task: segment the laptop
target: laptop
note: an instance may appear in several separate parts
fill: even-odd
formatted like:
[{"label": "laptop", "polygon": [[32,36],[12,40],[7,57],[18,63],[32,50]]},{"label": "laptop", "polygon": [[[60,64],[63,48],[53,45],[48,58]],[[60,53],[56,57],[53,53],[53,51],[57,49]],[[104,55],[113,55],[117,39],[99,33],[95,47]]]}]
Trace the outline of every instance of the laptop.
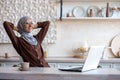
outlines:
[{"label": "laptop", "polygon": [[102,57],[105,47],[106,46],[91,46],[88,52],[87,56],[83,65],[84,66],[79,67],[77,66],[71,67],[61,68],[58,70],[64,71],[68,71],[81,72],[95,69],[97,68]]}]

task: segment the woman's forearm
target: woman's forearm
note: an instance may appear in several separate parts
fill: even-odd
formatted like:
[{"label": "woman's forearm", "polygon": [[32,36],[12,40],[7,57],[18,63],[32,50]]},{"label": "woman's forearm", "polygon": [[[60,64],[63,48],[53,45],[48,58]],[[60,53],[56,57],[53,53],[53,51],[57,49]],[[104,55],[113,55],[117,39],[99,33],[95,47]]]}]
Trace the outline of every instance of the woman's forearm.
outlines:
[{"label": "woman's forearm", "polygon": [[50,23],[50,21],[46,21],[42,22],[37,22],[38,26],[38,28],[44,28],[49,26],[46,26],[46,24],[49,25]]},{"label": "woman's forearm", "polygon": [[14,30],[14,24],[10,22],[5,21],[3,24],[6,31],[9,37],[13,44],[13,46],[18,46],[17,43],[18,41],[16,36],[13,30]]}]

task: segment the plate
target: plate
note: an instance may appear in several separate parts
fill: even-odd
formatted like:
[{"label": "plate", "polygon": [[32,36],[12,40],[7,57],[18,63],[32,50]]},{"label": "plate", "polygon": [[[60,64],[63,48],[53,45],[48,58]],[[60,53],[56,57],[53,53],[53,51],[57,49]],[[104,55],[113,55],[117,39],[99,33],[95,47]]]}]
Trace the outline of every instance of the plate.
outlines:
[{"label": "plate", "polygon": [[85,12],[84,8],[80,6],[77,6],[73,8],[72,11],[72,15],[75,17],[84,17],[85,16]]},{"label": "plate", "polygon": [[[106,17],[106,9],[108,8],[105,7],[101,9],[101,15],[102,17]],[[109,6],[109,17],[112,17],[113,13],[112,7],[111,9]]]},{"label": "plate", "polygon": [[29,69],[22,69],[21,67],[17,69],[21,70],[19,71],[29,71]]},{"label": "plate", "polygon": [[111,49],[113,53],[113,55],[116,55],[114,56],[119,57],[118,53],[120,50],[120,34],[118,34],[118,35],[114,37],[111,43]]},{"label": "plate", "polygon": [[96,6],[89,6],[87,10],[87,14],[89,17],[90,13],[90,10],[92,10],[92,17],[97,17],[98,15],[99,10],[100,12],[100,8]]}]

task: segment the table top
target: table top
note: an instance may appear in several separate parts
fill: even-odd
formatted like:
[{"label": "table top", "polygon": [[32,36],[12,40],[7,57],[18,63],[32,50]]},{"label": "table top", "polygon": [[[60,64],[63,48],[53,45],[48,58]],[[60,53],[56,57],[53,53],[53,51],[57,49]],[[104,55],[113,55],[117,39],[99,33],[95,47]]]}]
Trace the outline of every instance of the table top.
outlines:
[{"label": "table top", "polygon": [[[115,69],[109,68],[101,68],[97,69],[84,72],[73,72],[61,71],[56,68],[46,68],[34,67],[30,67],[30,70],[28,71],[20,71],[18,67],[0,67],[0,79],[29,79],[33,80],[34,77],[34,80],[37,79],[41,79],[42,77],[42,80],[52,80],[56,78],[58,78],[60,80],[62,78],[66,78],[66,80],[74,80],[78,78],[79,80],[81,76],[83,78],[84,78],[88,77],[86,78],[91,77],[97,77],[104,76],[108,77],[108,75],[111,79],[111,76],[119,78],[114,80],[120,80],[120,71]],[[46,79],[49,78],[51,79]],[[73,79],[68,79],[71,78]]]}]

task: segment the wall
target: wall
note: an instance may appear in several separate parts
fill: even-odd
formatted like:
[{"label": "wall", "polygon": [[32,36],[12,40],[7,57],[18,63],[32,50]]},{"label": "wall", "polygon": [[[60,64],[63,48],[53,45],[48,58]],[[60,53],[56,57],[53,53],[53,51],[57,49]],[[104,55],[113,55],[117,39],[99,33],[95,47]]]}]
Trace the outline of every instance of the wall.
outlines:
[{"label": "wall", "polygon": [[[80,46],[82,42],[87,41],[89,46],[92,45],[104,45],[109,46],[112,39],[112,38],[120,32],[120,26],[119,20],[96,20],[89,20],[85,19],[87,20],[68,20],[58,21],[54,22],[54,19],[52,24],[56,26],[56,28],[55,28],[57,33],[56,36],[55,44],[48,44],[46,45],[48,46],[43,48],[47,51],[48,55],[48,57],[69,57],[73,56],[73,47],[78,46],[80,43]],[[1,43],[0,45],[0,49],[1,53],[0,55],[4,55],[5,51],[6,52],[10,53],[10,55],[18,55],[14,49],[12,45],[13,44],[7,43]],[[110,49],[106,49],[105,52],[104,57],[114,57]],[[20,2],[17,4],[21,4],[22,6],[22,1],[24,1],[24,0],[19,0],[16,2]],[[16,15],[18,18],[14,21],[18,21],[18,19],[22,16]],[[39,5],[35,5],[33,6],[35,7],[39,8]],[[37,1],[43,1],[41,0],[36,0],[35,1],[36,3],[34,4],[37,4]],[[9,17],[10,16],[2,15],[5,17]],[[4,2],[4,7],[6,7],[5,4]],[[9,0],[4,0],[4,1],[8,1]],[[30,1],[29,0],[25,0],[26,1]],[[9,18],[9,20],[11,19],[13,18]],[[34,1],[34,0],[30,0],[31,1]],[[3,21],[5,19],[4,17]],[[32,16],[34,15],[33,13]],[[21,7],[20,9],[22,9]],[[45,19],[47,19],[46,17]],[[2,24],[1,22],[0,24]],[[11,1],[13,0],[10,0]],[[6,19],[7,21],[7,18]]]},{"label": "wall", "polygon": [[[55,35],[56,30],[55,29],[56,27],[55,22],[56,12],[54,4],[53,4],[48,0],[4,0],[0,1],[0,27],[1,25],[0,30],[0,43],[10,43],[10,41],[7,35],[3,33],[5,33],[3,26],[3,22],[6,21],[8,21],[14,23],[15,26],[17,26],[17,23],[20,18],[24,16],[28,16],[32,18],[34,23],[39,22],[37,21],[42,21],[49,20],[51,22],[49,30],[47,36],[44,41],[44,43],[50,43],[51,41],[54,42],[56,38],[56,33]],[[33,34],[36,34],[38,31],[39,30],[35,30],[34,29]],[[16,31],[16,35],[19,36],[19,35]]]},{"label": "wall", "polygon": [[[73,55],[73,50],[71,49],[77,45],[81,46],[81,42],[87,41],[89,46],[92,45],[103,45],[110,46],[111,41],[115,35],[116,37],[117,33],[118,35],[120,31],[120,27],[119,24],[120,26],[119,20],[63,20],[62,22],[58,21],[57,24],[57,35],[58,33],[57,38],[58,36],[56,43],[57,44],[49,45],[48,52],[49,52],[49,56],[60,56],[64,57],[65,56],[69,56]],[[104,57],[113,57],[113,55],[110,49],[106,49],[105,52]]]}]

